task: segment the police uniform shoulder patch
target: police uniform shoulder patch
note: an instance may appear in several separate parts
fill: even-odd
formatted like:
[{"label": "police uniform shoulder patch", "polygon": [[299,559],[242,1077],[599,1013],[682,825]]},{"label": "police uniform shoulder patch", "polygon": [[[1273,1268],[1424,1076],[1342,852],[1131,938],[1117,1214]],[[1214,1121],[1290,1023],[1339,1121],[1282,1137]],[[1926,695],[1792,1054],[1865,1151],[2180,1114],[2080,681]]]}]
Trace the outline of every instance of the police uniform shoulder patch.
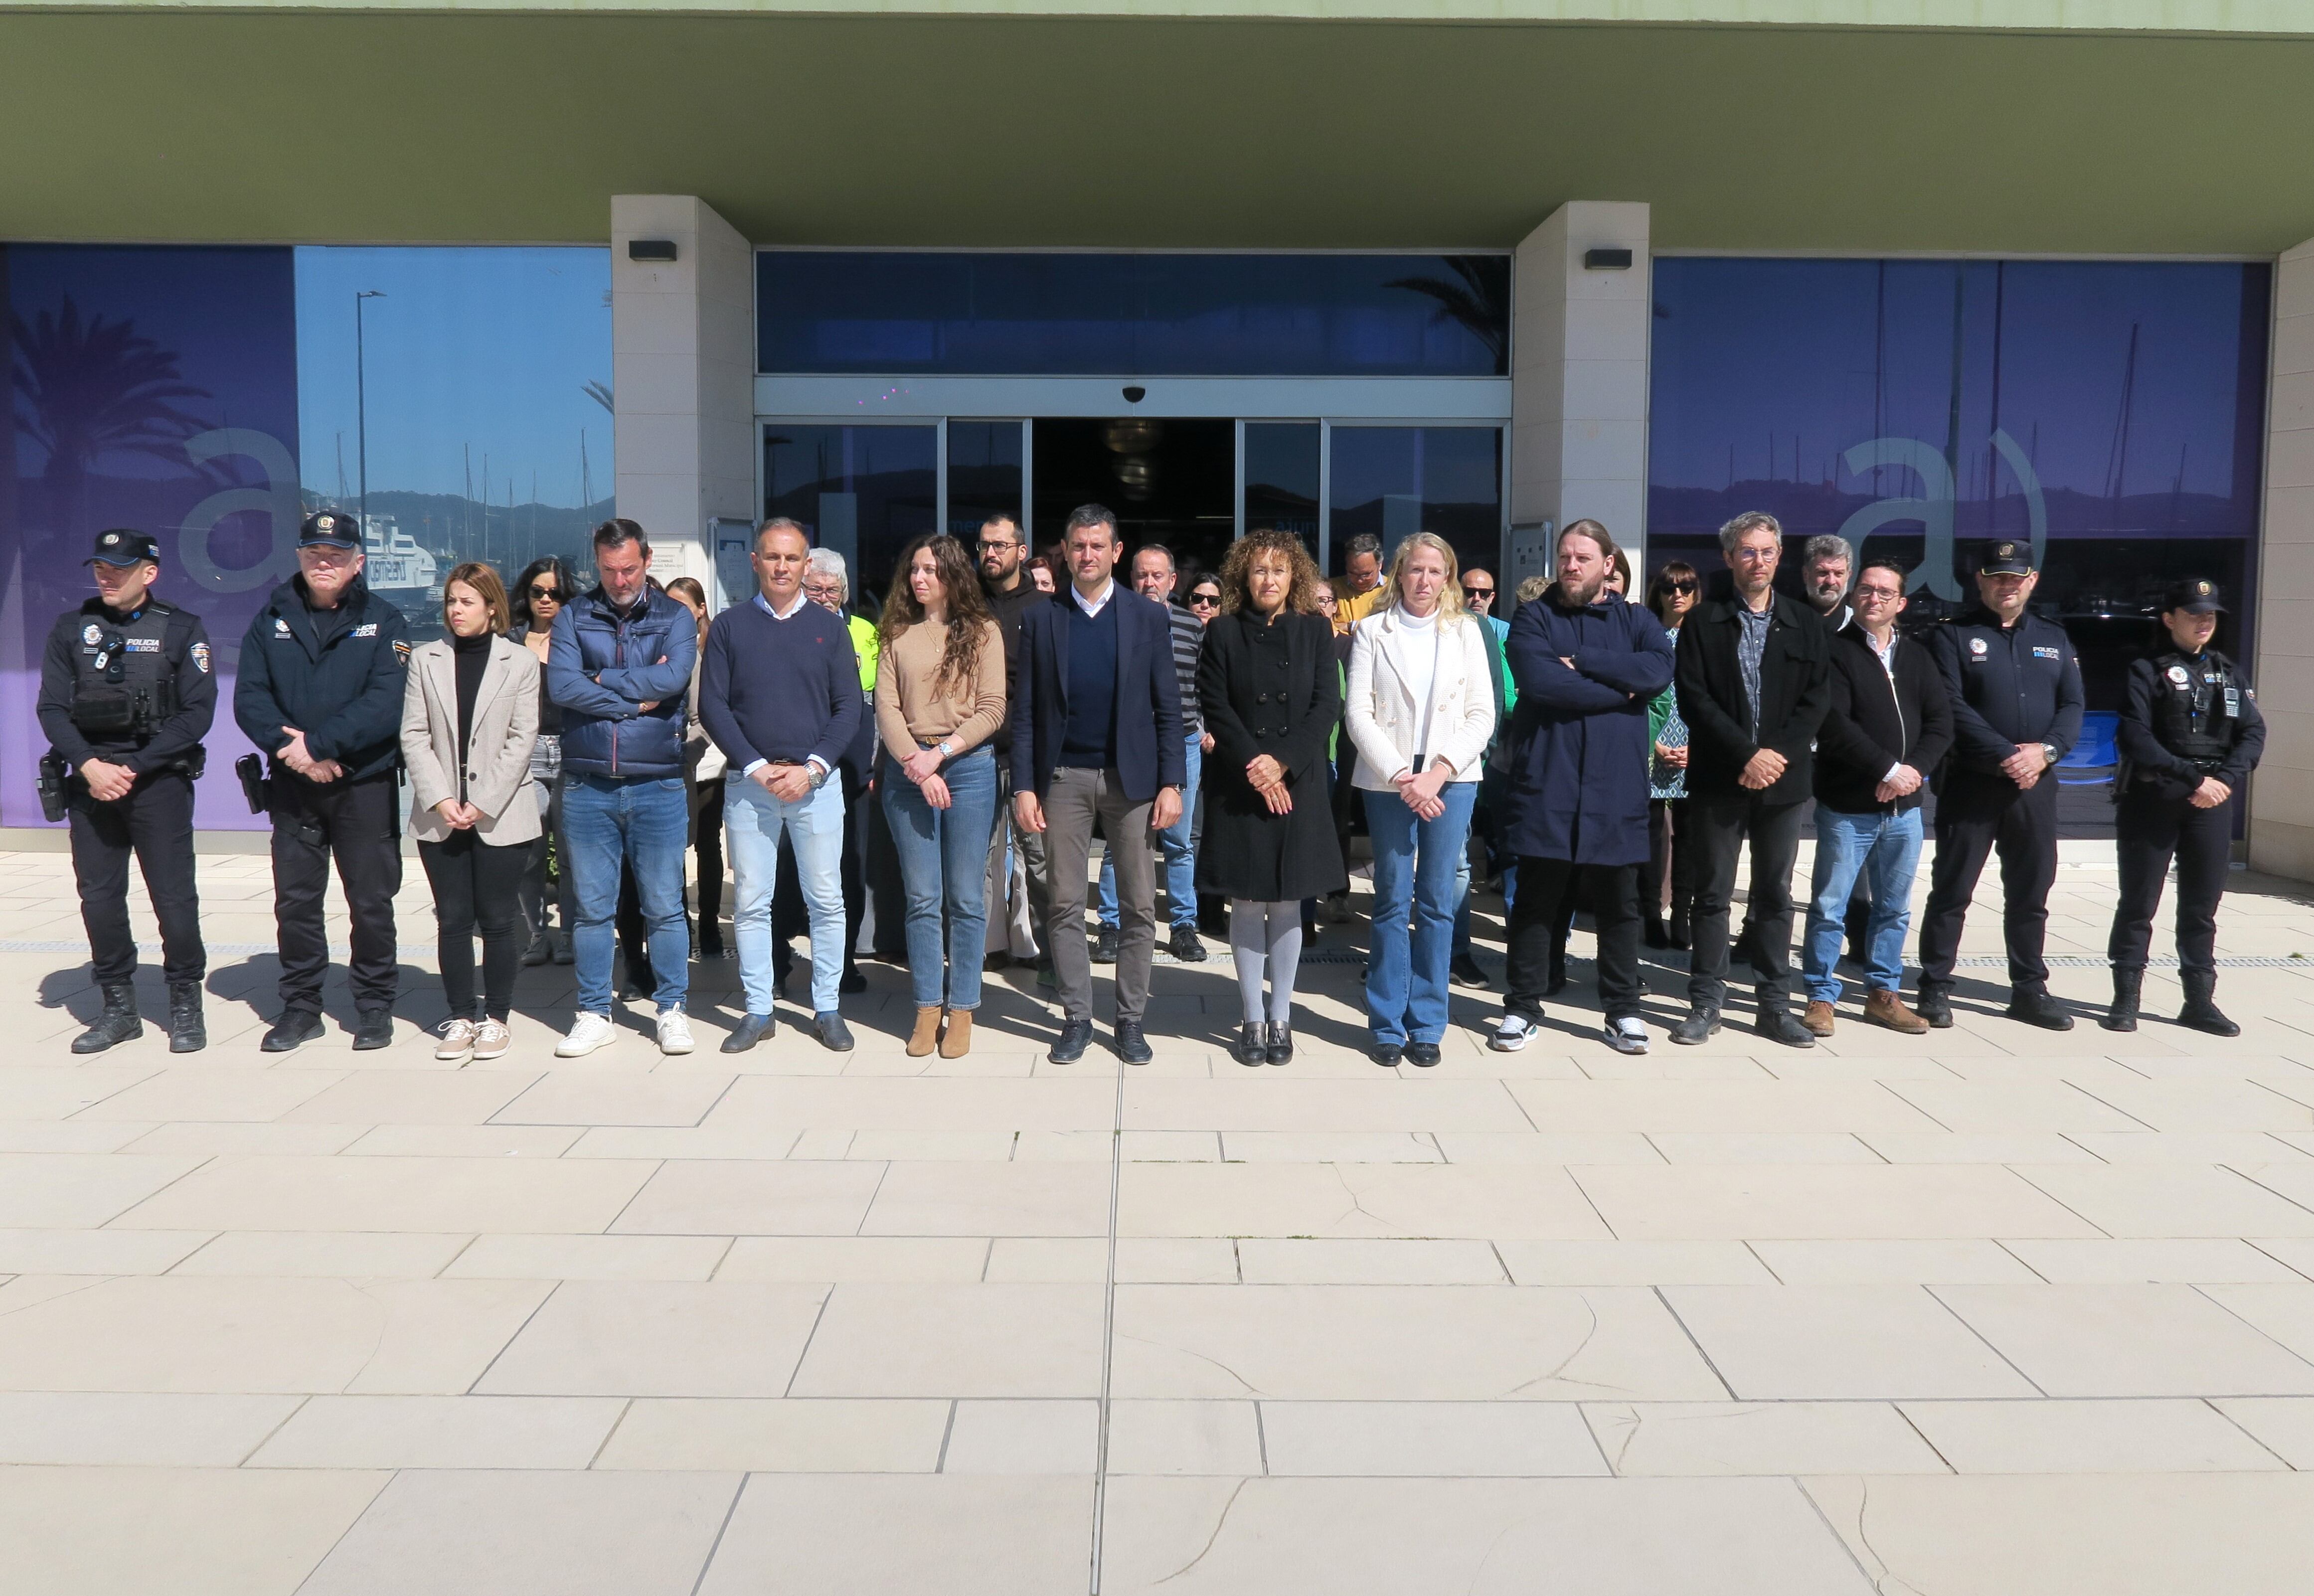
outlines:
[{"label": "police uniform shoulder patch", "polygon": [[210,674],[211,666],[209,646],[205,640],[193,643],[190,650],[190,657],[196,668],[203,675]]},{"label": "police uniform shoulder patch", "polygon": [[2190,685],[2190,674],[2182,665],[2173,665],[2168,668],[2166,674],[2169,681],[2178,687],[2183,688]]},{"label": "police uniform shoulder patch", "polygon": [[406,666],[411,657],[411,646],[407,640],[396,639],[391,644],[398,663]]}]

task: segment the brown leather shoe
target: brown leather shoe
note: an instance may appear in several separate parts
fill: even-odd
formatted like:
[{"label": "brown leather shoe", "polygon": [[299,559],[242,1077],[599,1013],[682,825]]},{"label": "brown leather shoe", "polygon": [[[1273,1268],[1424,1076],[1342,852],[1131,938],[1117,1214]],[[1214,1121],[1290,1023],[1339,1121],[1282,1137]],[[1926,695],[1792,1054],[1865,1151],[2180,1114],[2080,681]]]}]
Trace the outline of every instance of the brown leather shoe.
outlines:
[{"label": "brown leather shoe", "polygon": [[1812,1035],[1818,1037],[1828,1037],[1834,1033],[1835,1015],[1833,1006],[1829,1002],[1822,1001],[1811,1001],[1806,1007],[1800,1018],[1800,1024]]},{"label": "brown leather shoe", "polygon": [[1863,1012],[1867,1020],[1901,1033],[1910,1035],[1925,1035],[1930,1028],[1930,1022],[1906,1007],[1896,992],[1874,989],[1868,991]]}]

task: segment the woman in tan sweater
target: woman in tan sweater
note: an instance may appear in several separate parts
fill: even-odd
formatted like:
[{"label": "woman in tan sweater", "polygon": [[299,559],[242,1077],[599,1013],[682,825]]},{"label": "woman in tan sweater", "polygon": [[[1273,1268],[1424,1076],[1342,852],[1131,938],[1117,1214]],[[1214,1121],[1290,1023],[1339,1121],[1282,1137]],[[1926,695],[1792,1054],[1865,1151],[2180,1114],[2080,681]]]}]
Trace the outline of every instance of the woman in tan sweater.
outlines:
[{"label": "woman in tan sweater", "polygon": [[876,727],[885,756],[881,798],[899,859],[905,895],[907,948],[917,1013],[908,1054],[961,1057],[969,1050],[972,1012],[980,1002],[987,859],[999,811],[994,761],[989,740],[1006,713],[1006,668],[1000,630],[984,598],[969,554],[954,536],[919,537],[903,551],[880,627],[881,659],[875,693]]}]

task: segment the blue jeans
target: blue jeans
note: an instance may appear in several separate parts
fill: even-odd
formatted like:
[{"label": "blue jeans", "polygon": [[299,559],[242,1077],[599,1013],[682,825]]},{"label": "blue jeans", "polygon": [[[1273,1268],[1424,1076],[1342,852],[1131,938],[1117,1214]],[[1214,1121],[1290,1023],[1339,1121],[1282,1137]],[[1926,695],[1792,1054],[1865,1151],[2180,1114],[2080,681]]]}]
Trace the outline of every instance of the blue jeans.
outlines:
[{"label": "blue jeans", "polygon": [[[1181,816],[1175,824],[1158,834],[1170,927],[1194,930],[1197,921],[1192,830],[1200,787],[1202,755],[1200,736],[1191,736],[1186,738],[1186,773]],[[1100,926],[1115,931],[1120,925],[1114,865],[1106,847],[1098,883],[1098,919]]]},{"label": "blue jeans", "polygon": [[906,898],[906,943],[915,1006],[967,1011],[979,1007],[985,939],[987,866],[997,816],[996,769],[993,752],[984,745],[949,762],[941,773],[949,790],[952,807],[943,811],[928,805],[920,788],[888,762],[880,797],[896,848]]},{"label": "blue jeans", "polygon": [[1923,838],[1921,810],[1916,807],[1900,814],[1839,814],[1818,806],[1815,814],[1816,848],[1809,906],[1803,940],[1802,971],[1810,1000],[1836,1003],[1844,989],[1835,969],[1843,937],[1846,911],[1859,871],[1868,872],[1873,900],[1868,934],[1867,989],[1895,992],[1902,984],[1903,940],[1909,925],[1911,895]]},{"label": "blue jeans", "polygon": [[841,780],[834,775],[816,791],[792,803],[776,798],[758,781],[743,777],[735,770],[727,776],[725,810],[728,846],[735,880],[734,908],[735,942],[748,1014],[766,1017],[773,1010],[774,974],[772,949],[772,911],[782,837],[795,851],[798,878],[808,912],[812,967],[812,1003],[815,1015],[837,1012],[847,927],[841,877],[843,847],[844,803]]},{"label": "blue jeans", "polygon": [[611,975],[623,858],[631,863],[647,931],[658,1013],[684,1008],[687,998],[689,941],[684,911],[684,874],[688,836],[688,794],[683,779],[620,779],[594,774],[565,774],[561,804],[577,924],[572,941],[578,1010],[608,1016],[614,1004]]},{"label": "blue jeans", "polygon": [[1444,810],[1435,820],[1418,821],[1396,791],[1362,791],[1373,851],[1373,901],[1365,1001],[1371,1035],[1376,1043],[1438,1042],[1443,1038],[1448,1018],[1448,982],[1456,892],[1478,784],[1453,781],[1440,790]]}]

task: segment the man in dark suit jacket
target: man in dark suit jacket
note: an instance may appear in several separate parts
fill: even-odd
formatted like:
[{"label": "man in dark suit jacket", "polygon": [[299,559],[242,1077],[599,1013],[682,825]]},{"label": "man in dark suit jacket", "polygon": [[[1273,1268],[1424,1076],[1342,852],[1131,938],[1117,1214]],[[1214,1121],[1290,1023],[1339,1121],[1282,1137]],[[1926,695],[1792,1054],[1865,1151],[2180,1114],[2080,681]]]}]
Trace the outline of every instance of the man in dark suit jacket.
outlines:
[{"label": "man in dark suit jacket", "polygon": [[1718,537],[1734,581],[1732,598],[1709,600],[1681,630],[1675,675],[1680,711],[1691,732],[1687,785],[1700,869],[1691,930],[1691,1013],[1670,1032],[1673,1042],[1697,1045],[1718,1030],[1728,969],[1728,914],[1739,851],[1747,840],[1751,846],[1750,914],[1753,923],[1759,1034],[1788,1046],[1812,1047],[1815,1038],[1790,1011],[1789,967],[1793,913],[1790,889],[1804,805],[1810,793],[1813,745],[1828,703],[1828,634],[1812,609],[1772,588],[1783,532],[1773,516],[1750,511],[1723,525]]},{"label": "man in dark suit jacket", "polygon": [[1905,573],[1894,565],[1875,560],[1858,572],[1852,623],[1831,637],[1830,706],[1819,732],[1815,769],[1816,852],[1802,960],[1809,1001],[1801,1022],[1816,1036],[1832,1036],[1841,984],[1835,964],[1855,884],[1869,877],[1869,921],[1861,944],[1866,967],[1866,1018],[1904,1034],[1926,1034],[1930,1023],[1906,1009],[1899,996],[1911,895],[1922,842],[1921,806],[1926,783],[1952,746],[1954,723],[1943,675],[1924,645],[1898,638],[1895,621],[1905,606]]},{"label": "man in dark suit jacket", "polygon": [[1116,971],[1116,1044],[1126,1062],[1144,1064],[1153,1056],[1142,1029],[1154,945],[1154,870],[1144,834],[1175,824],[1184,801],[1185,744],[1170,626],[1163,606],[1113,581],[1120,547],[1114,515],[1100,505],[1086,505],[1070,514],[1063,543],[1072,581],[1058,595],[1024,609],[1010,719],[1015,817],[1024,831],[1046,836],[1050,892],[1048,925],[1064,1027],[1049,1056],[1063,1064],[1081,1059],[1091,1040],[1091,959],[1083,929],[1091,842],[1097,823],[1116,861],[1122,930]]}]

